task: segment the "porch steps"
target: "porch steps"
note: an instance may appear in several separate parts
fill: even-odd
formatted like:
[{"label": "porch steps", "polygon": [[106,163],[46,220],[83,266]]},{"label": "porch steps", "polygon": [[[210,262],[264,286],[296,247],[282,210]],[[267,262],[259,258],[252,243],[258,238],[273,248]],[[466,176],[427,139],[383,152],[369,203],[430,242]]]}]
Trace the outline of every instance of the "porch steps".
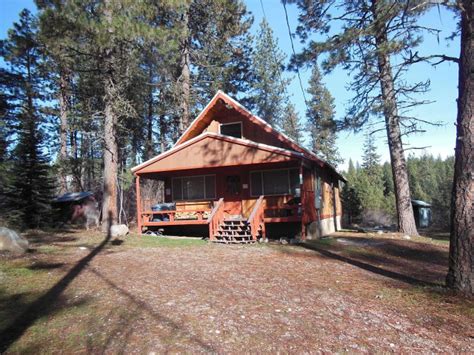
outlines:
[{"label": "porch steps", "polygon": [[215,236],[214,242],[218,243],[233,244],[248,244],[256,242],[252,238],[250,227],[245,218],[241,217],[232,216],[231,218],[226,218],[220,225]]}]

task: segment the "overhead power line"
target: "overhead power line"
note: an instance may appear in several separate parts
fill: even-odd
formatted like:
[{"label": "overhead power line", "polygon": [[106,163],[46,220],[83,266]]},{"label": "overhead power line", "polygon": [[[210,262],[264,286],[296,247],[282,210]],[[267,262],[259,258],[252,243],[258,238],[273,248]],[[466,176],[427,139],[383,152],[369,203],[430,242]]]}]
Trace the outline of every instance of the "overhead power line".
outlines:
[{"label": "overhead power line", "polygon": [[[286,6],[286,0],[281,0],[284,9],[286,22],[289,36],[292,50],[294,56],[296,57],[296,53],[293,40],[288,14]],[[299,84],[303,97],[306,107],[307,110],[308,108],[308,103],[306,97],[305,91],[303,85],[300,72],[298,66],[296,66],[296,70],[299,82]]]},{"label": "overhead power line", "polygon": [[266,20],[266,16],[262,0],[260,0],[261,9],[262,9],[263,16]]}]

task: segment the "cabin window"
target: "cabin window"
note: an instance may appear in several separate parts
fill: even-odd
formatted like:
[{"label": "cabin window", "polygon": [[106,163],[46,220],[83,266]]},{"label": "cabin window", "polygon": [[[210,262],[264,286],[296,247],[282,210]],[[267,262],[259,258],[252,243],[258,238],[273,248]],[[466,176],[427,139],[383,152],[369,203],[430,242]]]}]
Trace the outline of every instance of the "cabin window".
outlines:
[{"label": "cabin window", "polygon": [[315,183],[315,208],[317,209],[321,209],[322,199],[323,194],[322,193],[322,187],[321,178],[320,176],[316,176]]},{"label": "cabin window", "polygon": [[283,169],[281,170],[276,170],[258,171],[250,173],[251,191],[251,196],[268,195],[297,195],[297,190],[300,184],[298,169]]},{"label": "cabin window", "polygon": [[215,175],[207,175],[205,176],[193,176],[174,178],[172,180],[172,188],[173,200],[191,200],[214,199],[216,195],[215,186]]},{"label": "cabin window", "polygon": [[221,124],[220,127],[220,134],[237,138],[242,138],[242,122],[237,122],[233,123],[229,123]]}]

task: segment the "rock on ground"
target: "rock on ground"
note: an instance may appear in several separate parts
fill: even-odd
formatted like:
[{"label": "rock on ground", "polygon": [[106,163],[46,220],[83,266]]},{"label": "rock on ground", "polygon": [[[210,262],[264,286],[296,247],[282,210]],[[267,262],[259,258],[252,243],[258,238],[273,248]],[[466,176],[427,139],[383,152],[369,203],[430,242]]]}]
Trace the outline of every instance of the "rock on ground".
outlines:
[{"label": "rock on ground", "polygon": [[121,225],[112,225],[110,229],[111,238],[112,237],[121,237],[126,236],[129,232],[129,230],[127,226],[123,224],[119,224]]},{"label": "rock on ground", "polygon": [[5,227],[0,227],[0,251],[8,251],[14,253],[25,253],[28,249],[28,241],[24,238],[14,231]]}]

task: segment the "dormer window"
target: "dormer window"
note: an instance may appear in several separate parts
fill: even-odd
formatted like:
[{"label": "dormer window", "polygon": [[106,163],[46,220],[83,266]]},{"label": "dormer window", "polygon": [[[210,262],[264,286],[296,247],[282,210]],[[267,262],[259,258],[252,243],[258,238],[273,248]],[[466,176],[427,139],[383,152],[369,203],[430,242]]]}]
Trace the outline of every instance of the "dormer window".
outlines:
[{"label": "dormer window", "polygon": [[228,123],[220,124],[220,134],[237,138],[242,138],[242,122],[234,122],[232,123]]}]

